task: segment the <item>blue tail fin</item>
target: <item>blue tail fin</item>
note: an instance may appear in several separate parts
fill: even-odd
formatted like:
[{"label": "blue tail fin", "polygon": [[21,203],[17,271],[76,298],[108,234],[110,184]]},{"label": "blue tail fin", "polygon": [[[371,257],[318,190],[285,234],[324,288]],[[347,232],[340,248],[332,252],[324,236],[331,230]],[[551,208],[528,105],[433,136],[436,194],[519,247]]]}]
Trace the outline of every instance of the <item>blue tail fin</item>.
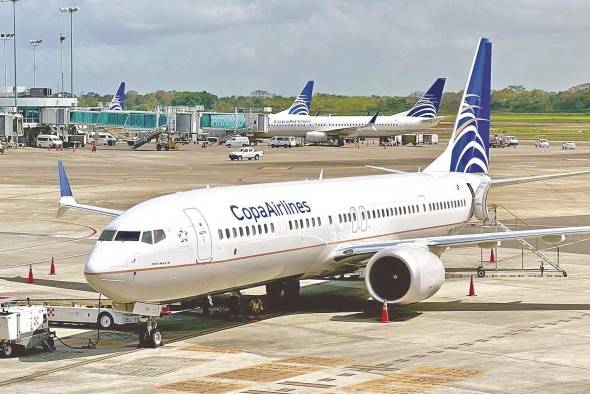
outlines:
[{"label": "blue tail fin", "polygon": [[311,104],[313,92],[314,81],[308,81],[304,87],[299,95],[288,110],[288,114],[293,115],[309,115],[309,111]]},{"label": "blue tail fin", "polygon": [[432,173],[436,171],[474,173],[487,173],[489,168],[489,141],[490,119],[491,75],[492,42],[488,39],[481,38],[475,55],[470,74],[462,99],[449,144],[444,152],[424,170]]},{"label": "blue tail fin", "polygon": [[445,83],[445,78],[438,78],[428,90],[416,103],[409,111],[406,116],[411,117],[415,117],[431,119],[436,117],[437,115],[441,100]]},{"label": "blue tail fin", "polygon": [[125,82],[121,82],[118,88],[109,105],[109,110],[117,111],[121,111],[124,109],[125,93]]}]

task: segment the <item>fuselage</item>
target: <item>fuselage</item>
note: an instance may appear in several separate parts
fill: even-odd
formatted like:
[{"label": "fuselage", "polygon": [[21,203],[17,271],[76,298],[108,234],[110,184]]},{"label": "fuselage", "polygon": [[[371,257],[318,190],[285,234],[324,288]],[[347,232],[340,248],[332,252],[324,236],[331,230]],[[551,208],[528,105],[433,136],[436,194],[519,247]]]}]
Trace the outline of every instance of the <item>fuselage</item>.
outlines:
[{"label": "fuselage", "polygon": [[319,131],[324,131],[329,132],[334,129],[339,129],[358,128],[348,132],[345,136],[353,138],[362,137],[385,137],[394,135],[409,131],[423,130],[435,126],[438,122],[436,118],[429,118],[411,117],[401,114],[386,116],[378,116],[373,126],[367,126],[373,116],[319,116],[276,114],[269,116],[268,133],[268,137],[285,135],[299,137],[305,137],[308,132]]},{"label": "fuselage", "polygon": [[160,302],[193,297],[247,287],[289,277],[312,278],[353,271],[356,267],[338,263],[331,257],[335,249],[354,244],[449,234],[463,226],[471,218],[473,191],[486,176],[458,173],[431,174],[423,173],[408,173],[223,187],[182,192],[151,199],[130,208],[108,225],[93,249],[85,268],[86,278],[93,287],[112,299],[121,302]]}]

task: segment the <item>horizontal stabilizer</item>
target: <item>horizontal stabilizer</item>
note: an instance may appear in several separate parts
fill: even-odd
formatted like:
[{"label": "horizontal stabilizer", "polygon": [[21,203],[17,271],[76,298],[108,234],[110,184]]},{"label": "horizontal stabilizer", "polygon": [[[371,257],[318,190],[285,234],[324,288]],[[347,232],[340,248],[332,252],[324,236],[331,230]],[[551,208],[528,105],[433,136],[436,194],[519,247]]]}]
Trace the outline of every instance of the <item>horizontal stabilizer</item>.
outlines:
[{"label": "horizontal stabilizer", "polygon": [[532,182],[551,179],[566,177],[588,174],[590,173],[587,169],[586,171],[582,171],[563,173],[542,175],[538,176],[532,176],[512,178],[498,179],[494,179],[491,181],[492,185],[497,186],[503,186],[524,183]]}]

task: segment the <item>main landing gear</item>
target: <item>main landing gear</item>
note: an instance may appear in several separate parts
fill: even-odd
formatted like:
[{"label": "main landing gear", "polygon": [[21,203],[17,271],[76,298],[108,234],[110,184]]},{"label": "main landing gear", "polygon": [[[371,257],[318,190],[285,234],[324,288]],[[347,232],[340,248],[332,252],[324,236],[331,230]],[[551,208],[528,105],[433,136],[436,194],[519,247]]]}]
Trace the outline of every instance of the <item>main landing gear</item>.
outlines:
[{"label": "main landing gear", "polygon": [[156,348],[162,345],[162,334],[160,330],[157,326],[157,322],[152,318],[148,318],[147,322],[145,324],[140,330],[139,335],[139,347]]},{"label": "main landing gear", "polygon": [[288,303],[292,302],[298,298],[300,293],[300,283],[299,279],[293,278],[284,279],[268,283],[266,286],[266,292],[270,302],[274,305],[279,304],[283,300]]}]

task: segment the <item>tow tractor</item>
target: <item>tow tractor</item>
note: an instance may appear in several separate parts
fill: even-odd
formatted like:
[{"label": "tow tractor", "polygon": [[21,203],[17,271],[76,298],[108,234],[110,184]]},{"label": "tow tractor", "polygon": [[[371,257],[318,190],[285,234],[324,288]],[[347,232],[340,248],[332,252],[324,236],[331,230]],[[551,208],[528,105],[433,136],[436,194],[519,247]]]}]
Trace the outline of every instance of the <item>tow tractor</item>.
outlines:
[{"label": "tow tractor", "polygon": [[47,351],[53,351],[55,348],[55,332],[50,331],[46,307],[33,305],[34,306],[19,306],[3,307],[0,311],[0,356],[5,357],[12,357],[20,350],[41,347]]}]

